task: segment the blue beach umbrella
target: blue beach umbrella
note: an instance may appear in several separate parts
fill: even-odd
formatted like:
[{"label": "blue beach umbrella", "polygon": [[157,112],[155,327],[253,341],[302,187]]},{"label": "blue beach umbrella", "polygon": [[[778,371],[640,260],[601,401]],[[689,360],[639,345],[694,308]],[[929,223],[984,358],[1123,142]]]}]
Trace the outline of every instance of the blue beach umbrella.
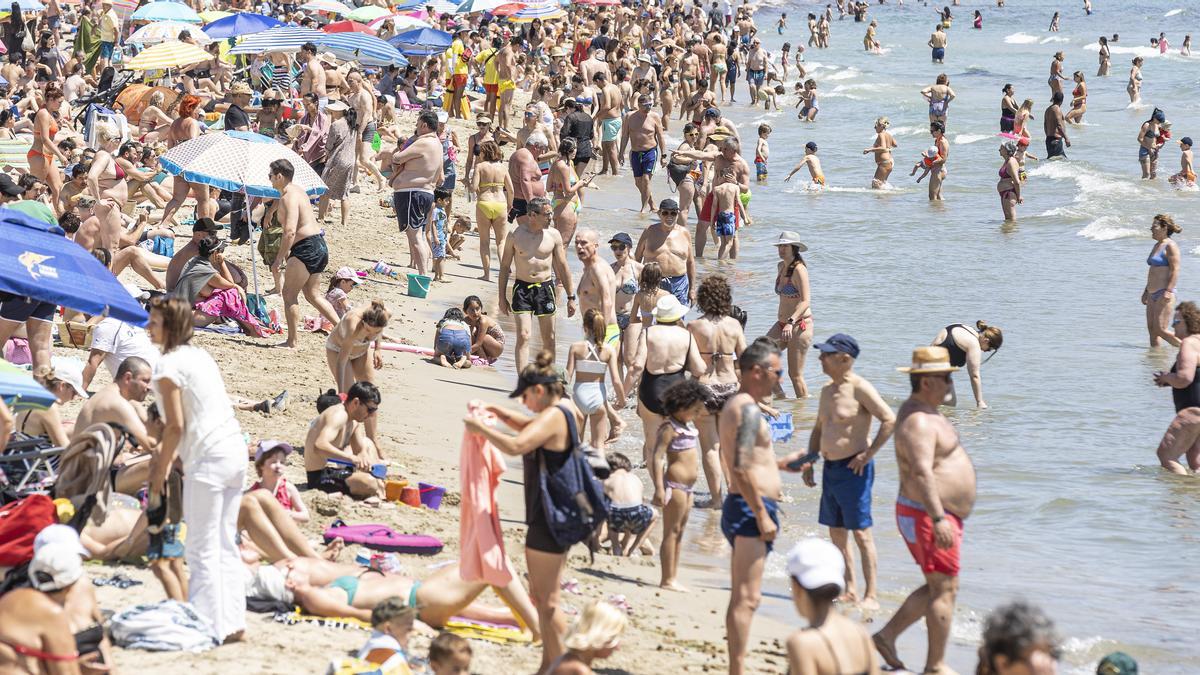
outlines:
[{"label": "blue beach umbrella", "polygon": [[200,24],[204,22],[192,8],[185,4],[168,0],[161,0],[141,6],[130,16],[133,21],[179,21],[187,23]]},{"label": "blue beach umbrella", "polygon": [[56,400],[56,396],[41,385],[26,371],[5,361],[0,361],[0,396],[9,408],[15,411],[20,411],[29,409],[44,410],[50,407]]},{"label": "blue beach umbrella", "polygon": [[377,37],[356,32],[329,33],[318,43],[343,60],[352,60],[368,66],[381,66],[394,65],[405,68],[408,64],[408,60],[396,47]]},{"label": "blue beach umbrella", "polygon": [[299,51],[301,46],[308,42],[319,43],[327,34],[320,31],[301,27],[286,25],[282,25],[265,31],[248,35],[229,51],[231,55],[282,52],[294,53]]},{"label": "blue beach umbrella", "polygon": [[278,20],[269,16],[253,13],[242,12],[212,22],[203,28],[204,33],[215,39],[239,37],[245,35],[259,33],[284,24]]},{"label": "blue beach umbrella", "polygon": [[56,225],[43,222],[10,208],[0,208],[0,291],[52,303],[92,315],[108,315],[130,324],[145,325],[149,317],[139,304],[108,270],[86,250],[66,238],[62,229]]},{"label": "blue beach umbrella", "polygon": [[396,35],[387,41],[404,54],[409,56],[414,55],[426,56],[440,53],[448,49],[453,39],[453,34],[430,28],[419,28]]}]

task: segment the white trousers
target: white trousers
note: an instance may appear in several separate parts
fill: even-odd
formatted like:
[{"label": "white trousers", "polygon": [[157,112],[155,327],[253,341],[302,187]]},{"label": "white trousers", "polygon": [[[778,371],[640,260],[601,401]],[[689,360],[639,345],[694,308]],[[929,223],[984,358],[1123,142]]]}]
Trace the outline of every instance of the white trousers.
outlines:
[{"label": "white trousers", "polygon": [[244,568],[235,539],[242,492],[241,481],[237,481],[235,486],[220,486],[197,480],[184,478],[184,518],[187,524],[186,543],[186,560],[189,571],[189,601],[200,615],[211,623],[219,640],[245,629],[245,603]]}]

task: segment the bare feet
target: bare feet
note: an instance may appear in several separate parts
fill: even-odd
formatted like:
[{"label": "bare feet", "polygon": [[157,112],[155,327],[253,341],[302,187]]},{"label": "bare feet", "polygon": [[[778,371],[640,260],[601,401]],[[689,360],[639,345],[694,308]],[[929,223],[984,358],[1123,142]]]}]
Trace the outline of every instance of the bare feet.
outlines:
[{"label": "bare feet", "polygon": [[241,630],[227,635],[222,643],[227,644],[233,643],[245,641],[245,631]]},{"label": "bare feet", "polygon": [[643,542],[639,548],[639,552],[643,555],[648,556],[654,556],[654,550],[652,546],[647,542]]},{"label": "bare feet", "polygon": [[273,345],[274,348],[285,349],[296,349],[296,345],[287,341]]},{"label": "bare feet", "polygon": [[664,589],[669,590],[681,592],[687,592],[688,589],[674,581],[664,582],[660,584],[660,587]]},{"label": "bare feet", "polygon": [[904,663],[900,661],[896,652],[894,642],[884,637],[881,632],[873,635],[872,640],[877,650],[887,666],[894,669],[904,669]]},{"label": "bare feet", "polygon": [[276,287],[272,287],[274,288],[269,289],[264,292],[264,295],[270,295],[279,294],[280,290]]},{"label": "bare feet", "polygon": [[627,425],[625,422],[618,417],[614,417],[612,426],[609,435],[605,442],[607,443],[611,443],[618,439],[624,431]]},{"label": "bare feet", "polygon": [[880,609],[880,605],[875,597],[867,596],[859,604],[860,609],[865,613],[868,612],[875,612]]},{"label": "bare feet", "polygon": [[336,563],[344,549],[345,543],[343,539],[338,536],[327,545],[322,555],[327,560]]}]

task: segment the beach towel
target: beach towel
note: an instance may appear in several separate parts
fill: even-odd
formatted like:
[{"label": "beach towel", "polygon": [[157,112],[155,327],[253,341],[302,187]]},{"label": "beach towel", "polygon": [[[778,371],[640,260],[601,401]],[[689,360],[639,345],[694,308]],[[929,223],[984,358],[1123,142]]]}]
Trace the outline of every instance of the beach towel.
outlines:
[{"label": "beach towel", "polygon": [[295,625],[299,623],[310,623],[327,628],[344,629],[372,630],[372,626],[367,622],[351,617],[323,617],[303,613],[298,606],[292,612],[276,612],[273,617],[275,622],[287,625]]},{"label": "beach towel", "polygon": [[109,468],[124,445],[124,438],[107,423],[98,423],[89,426],[76,435],[60,459],[59,476],[54,488],[54,497],[69,499],[76,510],[76,515],[71,524],[81,530],[85,521],[100,526],[105,520],[113,487]]},{"label": "beach towel", "polygon": [[123,611],[112,617],[110,627],[113,643],[127,649],[141,649],[149,651],[179,651],[202,652],[217,646],[219,641],[211,625],[196,612],[192,605],[172,600],[166,600],[156,603],[139,605]]},{"label": "beach towel", "polygon": [[[460,510],[460,577],[466,581],[483,581],[495,587],[506,587],[515,576],[504,548],[495,491],[505,467],[505,461],[501,452],[481,434],[464,431],[460,453],[461,499]],[[469,413],[488,426],[495,426],[496,416],[487,411],[482,401],[474,400],[468,404]]]},{"label": "beach towel", "polygon": [[323,535],[326,544],[340,537],[346,544],[358,544],[379,551],[428,555],[435,555],[443,549],[443,542],[435,537],[425,535],[399,534],[386,525],[378,524],[346,525],[343,520],[337,519],[325,531]]},{"label": "beach towel", "polygon": [[90,17],[82,17],[73,44],[74,50],[81,52],[85,55],[86,70],[90,72],[94,69],[100,54],[100,42],[99,27]]},{"label": "beach towel", "polygon": [[463,617],[452,617],[443,628],[447,631],[468,639],[474,639],[503,644],[528,644],[532,642],[531,635],[515,627],[490,623],[468,619]]}]

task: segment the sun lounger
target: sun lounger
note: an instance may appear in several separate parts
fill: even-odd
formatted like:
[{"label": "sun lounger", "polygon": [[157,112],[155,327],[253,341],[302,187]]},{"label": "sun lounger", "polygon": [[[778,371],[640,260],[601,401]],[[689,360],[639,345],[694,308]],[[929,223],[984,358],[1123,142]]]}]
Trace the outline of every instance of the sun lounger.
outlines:
[{"label": "sun lounger", "polygon": [[58,476],[58,467],[60,456],[65,452],[65,448],[55,447],[45,438],[31,436],[19,432],[12,434],[0,460],[0,468],[11,490],[20,496],[38,493],[46,493],[51,490]]}]

